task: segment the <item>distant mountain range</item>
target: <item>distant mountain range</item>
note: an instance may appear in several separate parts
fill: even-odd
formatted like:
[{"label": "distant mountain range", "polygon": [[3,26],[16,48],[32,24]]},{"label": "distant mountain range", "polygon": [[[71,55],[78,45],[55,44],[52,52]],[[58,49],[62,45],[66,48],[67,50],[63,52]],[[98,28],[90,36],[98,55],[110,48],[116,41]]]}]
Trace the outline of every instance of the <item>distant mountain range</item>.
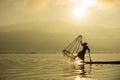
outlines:
[{"label": "distant mountain range", "polygon": [[96,50],[94,51],[108,50],[115,51],[119,50],[120,45],[119,40],[120,42],[120,36],[119,38],[120,32],[120,28],[98,27],[100,26],[88,26],[78,25],[67,23],[60,21],[45,21],[43,22],[32,22],[20,23],[9,25],[0,26],[0,51],[59,51],[63,49],[72,41],[79,35],[82,34],[83,36],[83,41],[87,41],[89,44],[89,45],[93,51]]}]

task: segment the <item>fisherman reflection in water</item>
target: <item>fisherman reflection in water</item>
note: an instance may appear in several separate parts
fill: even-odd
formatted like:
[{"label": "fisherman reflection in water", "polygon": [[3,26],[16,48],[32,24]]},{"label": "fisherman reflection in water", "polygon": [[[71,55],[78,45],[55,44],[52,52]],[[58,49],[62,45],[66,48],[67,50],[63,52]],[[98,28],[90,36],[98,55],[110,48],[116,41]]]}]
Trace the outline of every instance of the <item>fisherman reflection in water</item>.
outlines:
[{"label": "fisherman reflection in water", "polygon": [[84,61],[86,51],[87,49],[90,55],[90,50],[88,46],[86,45],[89,43],[84,42],[83,44],[81,40],[80,42],[83,47],[83,48],[77,55],[82,61],[83,59],[83,63]]}]

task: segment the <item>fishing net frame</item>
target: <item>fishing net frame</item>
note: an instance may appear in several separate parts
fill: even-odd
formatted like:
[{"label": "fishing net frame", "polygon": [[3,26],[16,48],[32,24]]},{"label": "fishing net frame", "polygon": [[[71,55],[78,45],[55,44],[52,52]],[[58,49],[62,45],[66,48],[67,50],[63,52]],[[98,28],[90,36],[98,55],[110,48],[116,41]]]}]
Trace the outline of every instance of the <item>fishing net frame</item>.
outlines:
[{"label": "fishing net frame", "polygon": [[78,55],[77,54],[81,49],[80,44],[81,46],[82,36],[83,35],[80,35],[74,39],[63,51],[63,54],[66,56],[74,58],[74,56]]}]

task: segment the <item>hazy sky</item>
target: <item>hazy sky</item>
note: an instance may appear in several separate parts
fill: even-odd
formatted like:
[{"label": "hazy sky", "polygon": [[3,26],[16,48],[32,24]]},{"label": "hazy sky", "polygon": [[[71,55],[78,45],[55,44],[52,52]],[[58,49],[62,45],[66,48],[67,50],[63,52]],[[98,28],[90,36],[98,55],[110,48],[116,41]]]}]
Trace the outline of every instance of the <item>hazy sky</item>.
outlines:
[{"label": "hazy sky", "polygon": [[[16,49],[21,50],[27,48],[26,50],[29,49],[38,50],[40,49],[35,49],[39,47],[45,50],[46,50],[52,45],[54,50],[57,46],[59,50],[60,46],[62,48],[64,47],[78,35],[81,34],[85,35],[85,37],[92,47],[94,52],[94,48],[98,51],[100,47],[101,48],[100,50],[107,48],[109,48],[106,50],[112,50],[113,48],[113,51],[118,50],[119,52],[120,42],[119,44],[120,39],[119,34],[120,36],[120,0],[0,0],[0,35],[1,37],[0,41],[1,47],[0,45],[0,50],[8,50],[12,49],[12,50]],[[54,43],[54,40],[57,40],[55,44],[49,44],[49,47],[43,46],[42,41],[46,41],[48,44],[51,39]],[[52,40],[50,36],[47,36],[41,40],[40,36],[38,36],[43,34],[44,31],[44,36],[46,35],[50,35],[54,38]],[[31,44],[35,47],[34,48],[29,46],[25,46],[25,43],[28,44],[33,43]],[[22,41],[21,37],[26,39],[26,41]],[[27,43],[26,43],[28,38],[29,39],[31,40]],[[105,42],[107,46],[104,45]],[[20,44],[24,44],[24,46],[22,45]],[[69,41],[66,40],[69,39]],[[16,43],[13,42],[16,41]],[[21,36],[24,35],[23,37]],[[37,40],[39,41],[34,41]],[[56,43],[59,42],[58,44]]]},{"label": "hazy sky", "polygon": [[[119,23],[120,19],[120,0],[0,0],[0,23],[1,25],[8,24],[12,24],[22,22],[38,21],[47,20],[63,20],[71,23],[72,22],[78,22],[82,24],[106,26],[119,27],[120,25]],[[83,7],[85,9],[83,10],[82,10],[76,6],[80,6],[79,5]],[[77,11],[75,12],[74,8],[79,11]],[[80,17],[82,15],[84,16]],[[80,14],[80,16],[78,15]],[[82,13],[84,14],[81,14]],[[81,18],[78,18],[79,17]]]}]

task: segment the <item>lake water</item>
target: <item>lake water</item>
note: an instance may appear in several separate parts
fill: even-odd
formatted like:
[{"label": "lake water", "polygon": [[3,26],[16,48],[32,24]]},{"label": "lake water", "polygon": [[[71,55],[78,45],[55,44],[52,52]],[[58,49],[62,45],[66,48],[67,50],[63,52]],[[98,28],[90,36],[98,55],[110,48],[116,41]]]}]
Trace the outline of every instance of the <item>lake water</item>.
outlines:
[{"label": "lake water", "polygon": [[[91,64],[86,64],[85,63],[84,68],[78,65],[70,64],[68,59],[65,58],[62,53],[44,53],[28,54],[22,53],[24,54],[16,54],[18,53],[12,54],[9,53],[5,54],[1,53],[0,56],[0,80],[120,80],[120,64],[95,64],[89,65]],[[120,61],[120,53],[93,53],[95,54],[91,54],[92,58],[92,61]],[[86,61],[89,61],[89,58],[86,54]],[[86,72],[87,73],[82,73],[82,71]]]}]

